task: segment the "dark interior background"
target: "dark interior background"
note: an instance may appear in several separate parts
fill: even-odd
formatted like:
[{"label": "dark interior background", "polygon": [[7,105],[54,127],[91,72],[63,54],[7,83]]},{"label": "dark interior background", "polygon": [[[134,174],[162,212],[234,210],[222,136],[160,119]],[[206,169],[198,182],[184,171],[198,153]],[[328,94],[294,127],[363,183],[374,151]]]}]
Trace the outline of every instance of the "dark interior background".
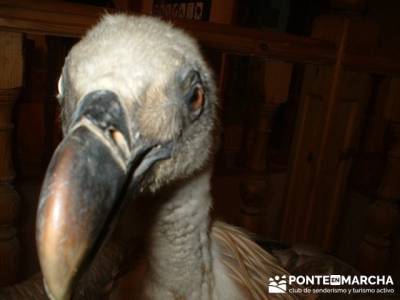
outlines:
[{"label": "dark interior background", "polygon": [[[293,63],[287,66],[266,65],[265,60],[250,56],[228,55],[229,67],[223,92],[223,103],[221,114],[223,128],[221,149],[217,156],[213,186],[215,201],[213,213],[215,217],[242,226],[258,234],[260,239],[275,240],[289,244],[281,239],[281,224],[283,220],[287,179],[299,115],[302,91],[307,64]],[[333,246],[323,250],[366,273],[371,272],[360,259],[360,248],[371,233],[371,227],[384,229],[376,234],[384,241],[384,265],[382,271],[400,278],[400,260],[398,256],[400,249],[399,213],[400,195],[389,201],[394,208],[377,212],[373,209],[382,195],[382,182],[385,177],[389,151],[399,136],[384,116],[385,102],[381,96],[382,90],[386,88],[388,76],[373,74],[368,76],[370,92],[362,111],[362,120],[356,146],[348,155],[352,161],[342,198],[337,225],[333,225],[335,233]],[[34,238],[35,214],[39,189],[48,162],[61,137],[58,105],[55,97],[58,77],[66,54],[77,39],[27,34],[24,46],[24,86],[14,111],[15,130],[14,147],[14,163],[17,175],[15,185],[21,197],[17,228],[24,260],[20,278],[27,278],[38,270]],[[400,0],[372,1],[354,1],[354,6],[341,3],[346,1],[312,0],[260,1],[236,0],[232,25],[268,31],[284,32],[302,36],[311,36],[314,20],[320,15],[348,16],[369,20],[380,27],[376,45],[388,59],[400,57]],[[272,107],[264,107],[267,90],[265,75],[275,67],[283,71],[276,76],[290,76],[285,98]],[[203,46],[203,51],[218,77],[221,64],[221,52]],[[117,8],[115,2],[108,0],[71,0],[67,2],[81,3],[109,8]],[[253,162],[252,150],[260,148],[266,139],[267,143],[260,165]],[[298,239],[297,243],[319,248],[320,244]],[[143,4],[133,0],[132,7],[139,11]],[[400,172],[397,182],[392,183],[394,191],[400,184]],[[262,132],[263,122],[268,122],[268,130]],[[368,37],[371,33],[367,31],[360,34]],[[281,82],[280,77],[276,79],[267,82]],[[389,225],[384,220],[394,220]],[[313,225],[318,228],[319,220]]]}]

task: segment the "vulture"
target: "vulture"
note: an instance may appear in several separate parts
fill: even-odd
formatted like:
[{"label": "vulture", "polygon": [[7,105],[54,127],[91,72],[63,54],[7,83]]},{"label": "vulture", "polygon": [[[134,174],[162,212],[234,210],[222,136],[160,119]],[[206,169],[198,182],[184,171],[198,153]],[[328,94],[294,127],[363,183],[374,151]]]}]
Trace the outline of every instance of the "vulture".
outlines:
[{"label": "vulture", "polygon": [[238,299],[299,299],[302,295],[289,293],[269,294],[267,287],[269,278],[288,274],[275,257],[263,250],[238,228],[211,219],[210,212],[212,205],[210,186],[213,159],[218,142],[218,104],[213,74],[203,57],[195,40],[186,33],[170,24],[153,17],[114,14],[104,16],[71,50],[66,58],[58,86],[63,138],[52,157],[42,187],[37,215],[36,236],[38,252],[45,290],[49,298],[54,300],[89,299],[79,295],[80,285],[98,256],[117,235],[129,241],[130,253],[120,268],[128,270],[111,284],[109,299],[185,300]]}]

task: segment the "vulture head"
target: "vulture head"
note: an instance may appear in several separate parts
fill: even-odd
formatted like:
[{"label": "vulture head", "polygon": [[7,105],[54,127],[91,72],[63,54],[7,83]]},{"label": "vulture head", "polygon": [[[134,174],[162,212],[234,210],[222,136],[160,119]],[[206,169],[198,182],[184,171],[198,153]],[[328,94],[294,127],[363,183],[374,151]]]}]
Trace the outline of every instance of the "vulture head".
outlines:
[{"label": "vulture head", "polygon": [[66,59],[59,82],[59,101],[62,108],[61,118],[64,137],[54,154],[48,168],[42,188],[37,216],[37,239],[38,251],[46,288],[50,297],[58,300],[70,298],[74,284],[80,277],[111,230],[125,201],[133,201],[137,195],[146,191],[157,193],[160,189],[193,175],[207,167],[212,157],[216,110],[215,88],[211,72],[204,60],[195,41],[183,32],[162,21],[153,18],[121,15],[108,15],[89,31],[83,39],[73,47]]}]

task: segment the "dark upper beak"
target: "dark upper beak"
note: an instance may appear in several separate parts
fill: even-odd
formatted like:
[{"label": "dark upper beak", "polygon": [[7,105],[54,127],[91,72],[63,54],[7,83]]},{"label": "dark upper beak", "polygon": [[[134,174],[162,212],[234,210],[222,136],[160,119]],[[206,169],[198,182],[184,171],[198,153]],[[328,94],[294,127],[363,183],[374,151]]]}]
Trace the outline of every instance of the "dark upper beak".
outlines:
[{"label": "dark upper beak", "polygon": [[170,154],[169,148],[147,144],[136,134],[131,134],[133,121],[128,118],[116,94],[109,91],[95,91],[83,98],[75,112],[69,132],[57,148],[49,165],[41,192],[37,218],[36,237],[41,268],[43,273],[46,290],[50,298],[59,300],[70,299],[74,285],[81,274],[91,261],[110,230],[127,193],[132,199],[141,187],[143,178],[154,163],[159,160],[168,158]]}]

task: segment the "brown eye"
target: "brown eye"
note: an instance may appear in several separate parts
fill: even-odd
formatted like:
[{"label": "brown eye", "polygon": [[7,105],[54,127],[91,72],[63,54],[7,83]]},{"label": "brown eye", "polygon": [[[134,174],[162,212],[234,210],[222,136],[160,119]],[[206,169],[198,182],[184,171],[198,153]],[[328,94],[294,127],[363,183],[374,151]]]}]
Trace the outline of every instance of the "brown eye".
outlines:
[{"label": "brown eye", "polygon": [[190,108],[192,112],[200,111],[204,104],[204,91],[202,87],[200,86],[196,86],[191,97],[189,101]]}]

